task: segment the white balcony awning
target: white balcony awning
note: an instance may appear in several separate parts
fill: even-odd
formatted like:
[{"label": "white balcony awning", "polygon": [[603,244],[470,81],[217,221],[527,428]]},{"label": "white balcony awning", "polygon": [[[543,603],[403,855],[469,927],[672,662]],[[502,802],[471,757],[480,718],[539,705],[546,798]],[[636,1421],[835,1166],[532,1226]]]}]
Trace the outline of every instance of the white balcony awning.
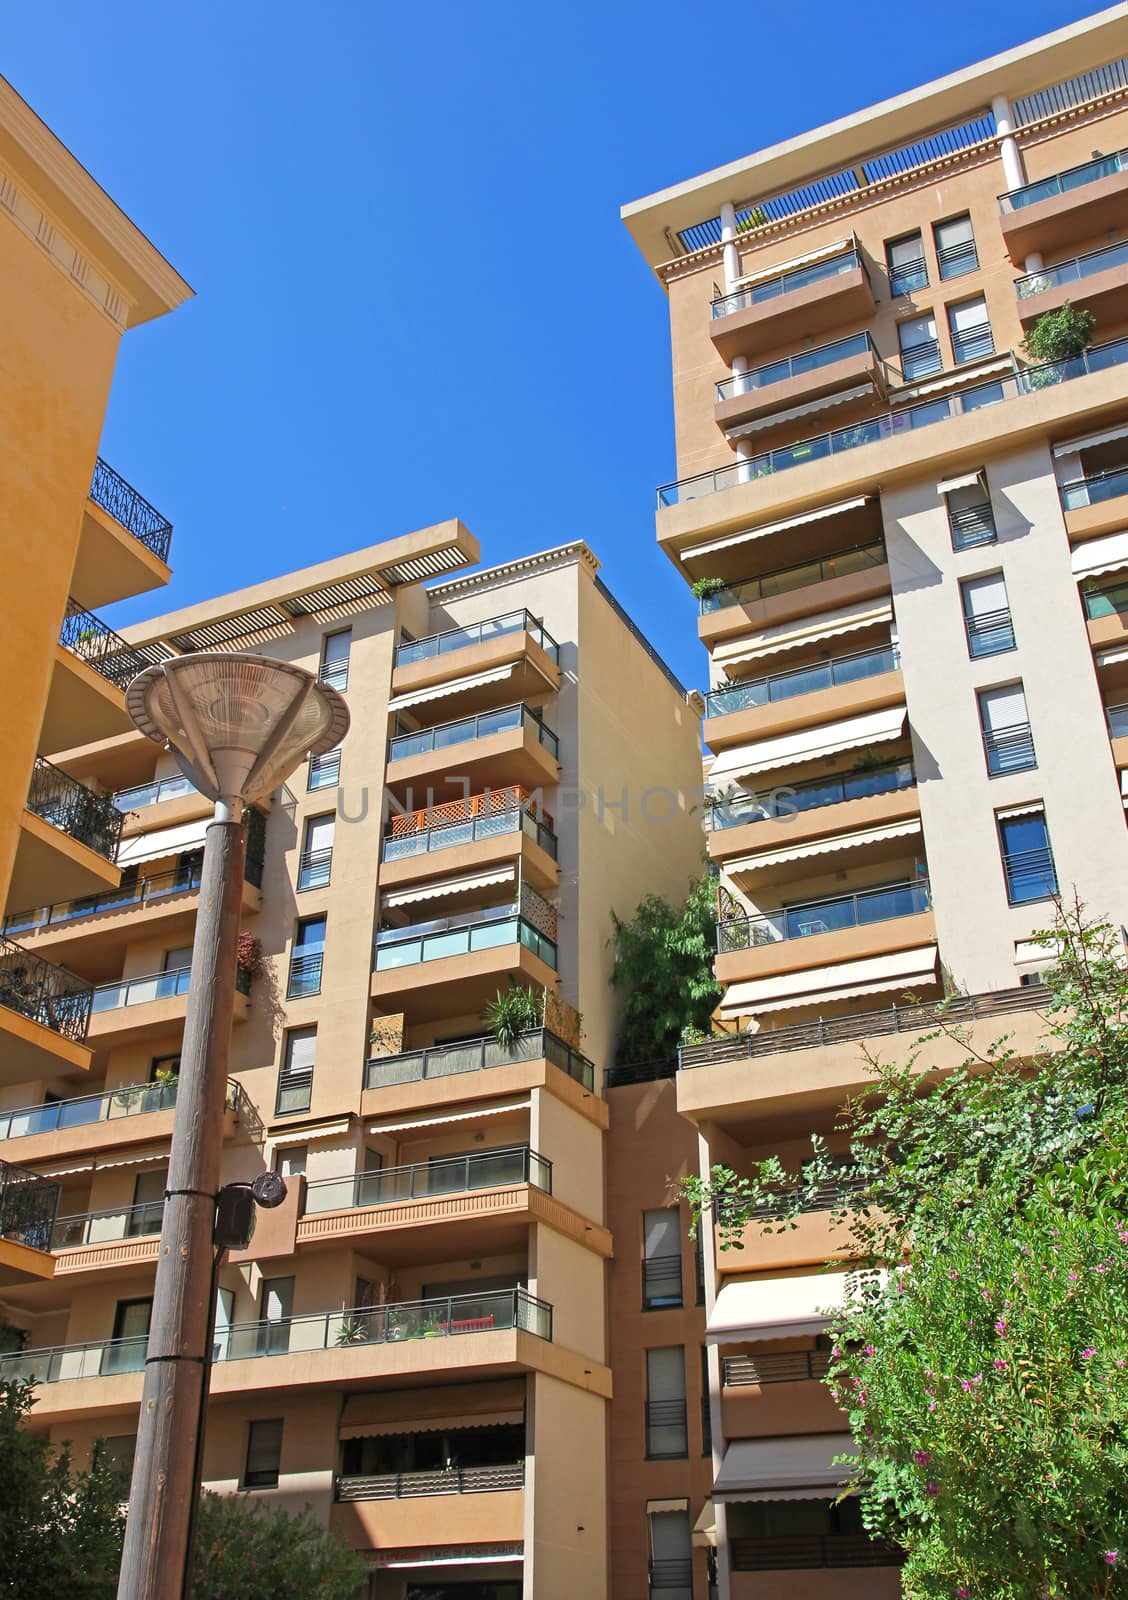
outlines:
[{"label": "white balcony awning", "polygon": [[36,1169],[45,1177],[58,1177],[99,1170],[166,1163],[169,1159],[169,1147],[167,1143],[163,1146],[147,1147],[119,1155],[94,1156],[87,1159],[49,1168]]},{"label": "white balcony awning", "polygon": [[804,513],[712,540],[686,549],[683,553],[683,559],[688,559],[711,554],[760,538],[860,508],[872,497],[863,495],[843,502],[839,502]]},{"label": "white balcony awning", "polygon": [[210,815],[188,823],[136,835],[123,840],[118,852],[117,865],[124,868],[142,862],[181,854],[204,847],[206,830],[211,820]]},{"label": "white balcony awning", "polygon": [[525,1379],[518,1378],[477,1384],[455,1384],[441,1387],[348,1394],[345,1398],[339,1431],[341,1439],[390,1435],[448,1431],[473,1427],[519,1425],[524,1421]]},{"label": "white balcony awning", "polygon": [[386,1134],[476,1120],[483,1117],[502,1115],[531,1108],[530,1097],[509,1099],[455,1113],[447,1113],[413,1119],[369,1124],[366,1131],[371,1134]]},{"label": "white balcony awning", "polygon": [[715,1483],[714,1496],[721,1501],[750,1501],[810,1499],[831,1499],[846,1477],[846,1469],[832,1465],[836,1457],[855,1453],[856,1445],[851,1433],[736,1440],[727,1446]]},{"label": "white balcony awning", "polygon": [[516,664],[511,663],[488,671],[451,680],[440,685],[394,696],[388,702],[388,711],[394,712],[506,679],[512,675]]},{"label": "white balcony awning", "polygon": [[1014,369],[1013,359],[1009,356],[982,363],[950,375],[899,389],[896,395],[896,410],[923,396],[952,389],[972,386],[981,378],[996,372],[1012,373]]},{"label": "white balcony awning", "polygon": [[388,892],[381,896],[382,907],[389,909],[512,881],[515,876],[515,864],[488,871],[448,878],[441,881]]},{"label": "white balcony awning", "polygon": [[845,253],[856,246],[856,237],[851,235],[806,253],[744,275],[734,281],[733,290],[758,282],[772,279],[822,259]]},{"label": "white balcony awning", "polygon": [[1128,531],[1120,531],[1079,544],[1071,553],[1072,572],[1076,578],[1091,577],[1128,568]]},{"label": "white balcony awning", "polygon": [[825,394],[800,405],[772,412],[740,424],[735,424],[725,429],[726,439],[737,439],[771,427],[779,426],[819,412],[842,403],[867,397],[875,393],[875,385],[872,380],[847,389]]},{"label": "white balcony awning", "polygon": [[1128,437],[1128,423],[1054,445],[1052,453],[1058,459],[1074,455],[1079,452]]},{"label": "white balcony awning", "polygon": [[732,984],[721,1001],[721,1014],[726,1020],[875,994],[909,990],[915,985],[925,985],[937,982],[937,947],[932,945],[860,960],[801,970],[790,974]]},{"label": "white balcony awning", "polygon": [[713,662],[730,667],[870,627],[892,623],[893,614],[891,602],[875,604],[871,601],[862,601],[808,618],[775,626],[759,633],[719,645],[713,652]]},{"label": "white balcony awning", "polygon": [[921,831],[920,819],[909,819],[902,822],[888,824],[778,849],[768,850],[738,858],[726,863],[725,870],[731,874],[759,872],[782,864],[809,859],[867,845],[918,835]]},{"label": "white balcony awning", "polygon": [[906,714],[905,708],[901,706],[790,733],[721,752],[715,759],[710,770],[710,782],[715,783],[720,778],[750,777],[760,773],[833,755],[845,750],[898,739],[902,736]]},{"label": "white balcony awning", "polygon": [[737,1280],[725,1283],[718,1294],[706,1326],[706,1342],[715,1345],[813,1335],[824,1331],[831,1319],[848,1303],[850,1273],[831,1272],[799,1276]]},{"label": "white balcony awning", "polygon": [[310,1127],[292,1129],[282,1133],[268,1135],[269,1141],[273,1147],[314,1143],[347,1134],[350,1128],[350,1122],[347,1118]]},{"label": "white balcony awning", "polygon": [[1110,666],[1128,661],[1128,646],[1121,646],[1101,651],[1096,656],[1096,664],[1098,668]]},{"label": "white balcony awning", "polygon": [[979,487],[986,493],[986,483],[984,470],[980,468],[973,471],[947,479],[937,484],[937,493],[942,496],[964,488]]}]

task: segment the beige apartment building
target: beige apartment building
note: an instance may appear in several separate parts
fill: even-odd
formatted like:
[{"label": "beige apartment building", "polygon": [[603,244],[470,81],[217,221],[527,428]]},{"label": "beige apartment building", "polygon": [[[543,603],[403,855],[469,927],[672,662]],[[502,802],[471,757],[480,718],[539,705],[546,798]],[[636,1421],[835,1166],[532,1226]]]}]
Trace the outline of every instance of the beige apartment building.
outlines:
[{"label": "beige apartment building", "polygon": [[[1064,30],[625,207],[625,223],[669,297],[678,478],[658,490],[658,542],[696,592],[711,674],[703,733],[711,759],[707,849],[718,870],[718,1038],[682,1050],[676,1084],[656,1085],[697,1134],[700,1170],[777,1153],[797,1171],[813,1131],[828,1135],[847,1092],[866,1080],[862,1047],[902,1058],[944,994],[981,1044],[1011,1030],[1021,1050],[1037,1040],[1040,954],[1029,938],[1050,921],[1057,889],[1120,925],[1128,919],[1128,13],[1122,4]],[[834,1242],[817,1210],[796,1231],[767,1238],[750,1229],[743,1252],[705,1251],[704,1280],[713,1483],[708,1499],[652,1516],[654,1557],[711,1543],[720,1597],[895,1595],[898,1556],[867,1541],[853,1503],[833,1504],[846,1423],[818,1379],[826,1364],[826,1308],[845,1292],[845,1273],[820,1273]],[[1092,344],[1069,360],[1037,364],[1022,353],[1025,334],[1066,301],[1096,316]],[[654,1564],[650,1600],[704,1600],[706,1576]],[[956,1059],[942,1039],[928,1059]]]}]

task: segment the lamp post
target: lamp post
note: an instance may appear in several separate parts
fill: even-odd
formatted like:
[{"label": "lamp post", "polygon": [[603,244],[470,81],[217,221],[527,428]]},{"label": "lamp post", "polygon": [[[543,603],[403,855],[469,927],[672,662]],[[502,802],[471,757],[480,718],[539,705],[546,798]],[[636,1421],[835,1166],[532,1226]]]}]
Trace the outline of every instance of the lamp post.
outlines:
[{"label": "lamp post", "polygon": [[216,807],[206,835],[177,1098],[118,1600],[181,1600],[197,1482],[196,1442],[207,1371],[213,1244],[243,879],[243,806],[278,786],[308,754],[321,754],[338,744],[350,725],[342,696],[300,667],[263,657],[216,652],[186,655],[146,669],[127,687],[125,708],[140,731],[171,750],[183,772]]}]

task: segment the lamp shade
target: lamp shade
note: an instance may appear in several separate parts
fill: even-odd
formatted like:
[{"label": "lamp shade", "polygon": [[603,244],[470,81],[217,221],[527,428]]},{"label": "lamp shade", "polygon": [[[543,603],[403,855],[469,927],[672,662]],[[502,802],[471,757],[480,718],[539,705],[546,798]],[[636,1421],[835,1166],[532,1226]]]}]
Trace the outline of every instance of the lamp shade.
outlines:
[{"label": "lamp shade", "polygon": [[135,725],[151,740],[171,748],[182,768],[207,798],[250,802],[271,792],[309,754],[323,754],[341,741],[349,726],[349,709],[339,693],[299,666],[261,656],[219,652],[192,653],[148,668],[132,680],[126,692],[126,708]]}]

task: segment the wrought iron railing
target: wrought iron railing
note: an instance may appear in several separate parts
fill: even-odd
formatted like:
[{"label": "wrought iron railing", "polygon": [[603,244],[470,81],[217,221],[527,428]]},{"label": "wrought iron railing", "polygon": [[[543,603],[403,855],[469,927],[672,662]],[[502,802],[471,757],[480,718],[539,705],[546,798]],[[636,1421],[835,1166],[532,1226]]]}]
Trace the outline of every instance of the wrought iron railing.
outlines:
[{"label": "wrought iron railing", "polygon": [[666,1080],[676,1077],[677,1065],[676,1058],[664,1058],[632,1063],[616,1063],[605,1070],[604,1083],[606,1088],[635,1085],[643,1083]]},{"label": "wrought iron railing", "polygon": [[377,932],[374,959],[374,972],[384,972],[454,956],[475,953],[512,944],[521,944],[554,970],[557,963],[557,945],[511,906],[468,913],[411,928],[392,928]]},{"label": "wrought iron railing", "polygon": [[1000,209],[1005,214],[1020,210],[1030,205],[1067,193],[1128,169],[1128,150],[1105,157],[1099,157],[1054,175],[1023,186],[999,196]]},{"label": "wrought iron railing", "polygon": [[163,1199],[143,1204],[59,1217],[52,1232],[50,1248],[54,1251],[159,1234],[162,1224],[164,1204]]},{"label": "wrought iron railing", "polygon": [[521,831],[537,843],[555,860],[557,856],[558,842],[554,832],[523,807],[513,806],[506,809],[453,823],[447,823],[409,833],[384,837],[381,858],[386,861],[413,857],[456,846]]},{"label": "wrought iron railing", "polygon": [[547,1029],[534,1029],[522,1033],[511,1047],[490,1036],[393,1055],[372,1057],[365,1065],[364,1088],[372,1089],[454,1075],[535,1060],[545,1059],[590,1091],[594,1089],[594,1068],[592,1062]]},{"label": "wrought iron railing", "polygon": [[89,497],[161,561],[168,563],[173,525],[100,457],[96,461]]},{"label": "wrought iron railing", "polygon": [[60,1183],[23,1167],[0,1160],[0,1237],[43,1251],[49,1250],[61,1193]]},{"label": "wrought iron railing", "polygon": [[[735,1538],[730,1541],[731,1564],[734,1572],[872,1567],[895,1567],[904,1564],[904,1553],[899,1547],[871,1540],[863,1534],[829,1534],[766,1538]],[[835,1498],[835,1488],[828,1486],[827,1501]]]},{"label": "wrought iron railing", "polygon": [[672,1459],[684,1457],[688,1450],[687,1402],[684,1396],[679,1398],[646,1401],[645,1407],[646,1454],[649,1459]]},{"label": "wrought iron railing", "polygon": [[786,271],[776,276],[714,299],[711,308],[711,314],[714,319],[747,309],[821,282],[827,281],[863,267],[862,259],[856,249],[849,249],[841,254],[811,265]]},{"label": "wrought iron railing", "polygon": [[723,586],[702,594],[699,604],[701,614],[705,615],[733,605],[750,603],[808,587],[814,584],[882,566],[888,560],[884,541],[876,541],[843,551],[831,556],[783,569],[735,584]]},{"label": "wrought iron railing", "polygon": [[901,761],[855,769],[821,779],[813,779],[775,788],[763,797],[738,793],[710,802],[705,811],[705,826],[708,832],[749,825],[764,820],[787,818],[800,813],[848,801],[899,791],[916,785],[916,775],[911,761]]},{"label": "wrought iron railing", "polygon": [[1074,510],[1128,494],[1128,464],[1088,475],[1061,485],[1059,491],[1063,509]]},{"label": "wrought iron railing", "polygon": [[737,373],[715,383],[715,396],[718,403],[768,387],[859,355],[870,354],[876,363],[880,361],[869,333],[862,331],[810,350],[806,350],[760,367]]},{"label": "wrought iron railing", "polygon": [[396,736],[390,740],[388,754],[389,761],[435,752],[466,742],[488,737],[497,733],[523,728],[534,733],[538,740],[555,758],[559,749],[557,736],[531,711],[523,705],[514,705],[434,727]]},{"label": "wrought iron railing", "polygon": [[922,879],[902,882],[785,908],[777,912],[749,917],[737,917],[720,922],[717,927],[717,950],[723,953],[870,924],[926,912],[931,907],[928,882]]},{"label": "wrought iron railing", "polygon": [[[96,1094],[70,1098],[39,1105],[0,1112],[0,1141],[81,1127],[118,1118],[169,1110],[176,1105],[177,1081],[128,1084]],[[226,1100],[226,1109],[238,1111],[243,1103],[243,1093],[238,1082],[229,1079]]]},{"label": "wrought iron railing", "polygon": [[99,853],[111,862],[115,861],[125,820],[110,795],[99,795],[41,756],[36,756],[26,808],[78,842]]},{"label": "wrought iron railing", "polygon": [[123,812],[136,810],[170,799],[198,792],[192,782],[184,775],[178,773],[152,782],[117,791],[114,796],[114,804]]},{"label": "wrought iron railing", "polygon": [[444,1196],[525,1182],[550,1194],[552,1190],[552,1164],[525,1144],[456,1157],[444,1158],[310,1182],[306,1186],[305,1214],[364,1208]]},{"label": "wrought iron railing", "polygon": [[988,771],[991,776],[1035,768],[1037,761],[1030,723],[1024,723],[997,730],[984,730],[983,739]]},{"label": "wrought iron railing", "polygon": [[1002,859],[1009,903],[1015,905],[1057,896],[1059,888],[1052,851],[1048,845],[1019,851],[1004,852]]},{"label": "wrought iron railing", "polygon": [[173,896],[196,891],[200,884],[201,868],[198,860],[194,860],[183,867],[126,881],[118,889],[108,889],[96,894],[12,914],[5,918],[3,931],[10,934],[53,927],[110,910],[119,910],[145,905]]},{"label": "wrought iron railing", "polygon": [[117,688],[124,690],[132,679],[151,663],[97,616],[84,608],[74,598],[69,598],[60,636],[62,646],[90,666]]},{"label": "wrought iron railing", "polygon": [[1015,285],[1017,299],[1022,300],[1068,283],[1079,282],[1093,275],[1121,266],[1128,265],[1128,243],[1118,243],[1035,272],[1018,279]]},{"label": "wrought iron railing", "polygon": [[524,1461],[510,1465],[456,1465],[440,1470],[391,1473],[367,1476],[353,1475],[336,1477],[335,1498],[340,1502],[380,1499],[401,1499],[427,1496],[491,1492],[521,1489],[525,1483],[525,1466]]},{"label": "wrought iron railing", "polygon": [[559,662],[559,645],[543,627],[543,623],[524,608],[503,616],[402,643],[396,649],[395,666],[406,666],[522,631],[526,631],[553,661]]},{"label": "wrought iron railing", "polygon": [[899,669],[899,652],[894,645],[877,647],[816,662],[808,666],[713,690],[705,695],[706,717],[715,717],[756,708],[820,690],[852,683]]},{"label": "wrought iron railing", "polygon": [[94,994],[94,986],[63,968],[35,954],[4,935],[0,935],[0,1004],[74,1041],[84,1042],[88,1031]]},{"label": "wrought iron railing", "polygon": [[771,1353],[754,1356],[724,1356],[721,1361],[723,1385],[727,1387],[744,1386],[823,1379],[828,1371],[831,1357],[828,1350],[806,1350],[802,1351]]},{"label": "wrought iron railing", "polygon": [[1008,606],[975,615],[965,614],[965,625],[970,657],[977,658],[1004,652],[1015,648],[1015,637],[1012,617]]}]

